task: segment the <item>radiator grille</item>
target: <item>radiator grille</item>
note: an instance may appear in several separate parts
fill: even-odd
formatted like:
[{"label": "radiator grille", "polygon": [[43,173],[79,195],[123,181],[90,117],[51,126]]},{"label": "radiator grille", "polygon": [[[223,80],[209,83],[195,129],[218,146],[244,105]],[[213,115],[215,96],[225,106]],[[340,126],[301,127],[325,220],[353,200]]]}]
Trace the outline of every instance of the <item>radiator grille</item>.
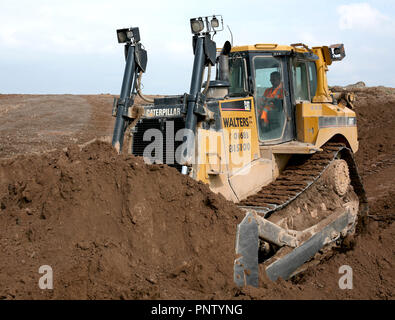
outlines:
[{"label": "radiator grille", "polygon": [[[167,129],[171,124],[166,124],[166,122],[173,122],[174,126],[173,140],[178,130],[185,128],[185,122],[184,118],[180,117],[181,118],[169,118],[143,119],[139,121],[135,128],[133,136],[133,140],[132,151],[133,155],[138,156],[143,156],[145,148],[153,142],[155,138],[151,136],[151,140],[147,141],[143,141],[144,133],[149,129],[155,129],[159,130],[162,134],[163,140],[163,153],[161,157],[152,153],[151,156],[155,158],[159,158],[162,163],[165,163],[181,172],[181,165],[176,162],[175,151],[177,150],[178,146],[182,144],[182,141],[171,140],[171,144],[175,146],[167,145],[166,138],[167,134],[171,137],[171,132],[167,133]],[[172,160],[172,163],[167,163],[167,160]]]}]

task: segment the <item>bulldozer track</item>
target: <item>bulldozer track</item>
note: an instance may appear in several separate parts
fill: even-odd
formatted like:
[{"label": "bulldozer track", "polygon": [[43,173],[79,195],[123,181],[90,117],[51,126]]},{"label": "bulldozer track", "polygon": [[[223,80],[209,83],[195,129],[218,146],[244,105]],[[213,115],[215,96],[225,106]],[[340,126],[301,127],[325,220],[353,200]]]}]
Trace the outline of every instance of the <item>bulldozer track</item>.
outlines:
[{"label": "bulldozer track", "polygon": [[310,188],[316,182],[335,159],[338,158],[344,159],[348,164],[351,183],[359,199],[359,206],[360,216],[366,216],[368,210],[367,199],[353,156],[352,151],[343,144],[339,143],[328,143],[323,147],[323,151],[304,157],[295,157],[291,159],[290,163],[276,180],[270,184],[262,188],[258,193],[247,198],[238,204],[241,209],[253,209],[261,215],[266,218],[275,212],[285,207]]}]

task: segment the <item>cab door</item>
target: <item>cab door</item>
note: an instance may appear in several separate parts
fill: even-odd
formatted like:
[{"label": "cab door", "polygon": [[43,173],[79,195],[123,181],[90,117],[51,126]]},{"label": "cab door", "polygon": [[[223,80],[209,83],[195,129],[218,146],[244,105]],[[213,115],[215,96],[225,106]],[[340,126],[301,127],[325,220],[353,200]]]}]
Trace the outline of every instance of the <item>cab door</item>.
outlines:
[{"label": "cab door", "polygon": [[256,103],[256,115],[258,126],[259,143],[263,145],[271,145],[289,141],[295,139],[294,111],[290,99],[289,88],[288,65],[285,57],[275,57],[271,54],[257,54],[252,59],[252,72],[254,87],[254,96]]}]

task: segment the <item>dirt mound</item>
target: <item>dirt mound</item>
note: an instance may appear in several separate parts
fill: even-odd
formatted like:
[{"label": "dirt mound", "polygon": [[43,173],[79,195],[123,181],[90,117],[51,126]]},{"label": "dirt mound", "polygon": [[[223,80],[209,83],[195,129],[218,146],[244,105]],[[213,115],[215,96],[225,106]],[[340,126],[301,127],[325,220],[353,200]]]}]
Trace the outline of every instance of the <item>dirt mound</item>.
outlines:
[{"label": "dirt mound", "polygon": [[[2,255],[0,262],[0,297],[5,298],[157,298],[210,298],[219,290],[226,291],[232,289],[235,230],[242,214],[236,207],[221,196],[212,194],[207,186],[180,174],[175,169],[161,165],[146,165],[142,159],[131,156],[117,156],[109,144],[97,141],[80,150],[76,145],[65,150],[38,155],[21,156],[0,162],[1,187],[0,192],[1,209],[0,214],[0,251]],[[50,292],[38,289],[39,268],[42,264],[51,266],[54,273],[54,290]]]},{"label": "dirt mound", "polygon": [[395,141],[394,137],[395,115],[395,89],[383,87],[366,88],[354,89],[353,91],[356,95],[355,109],[357,113],[359,146],[359,151],[355,155],[363,174],[368,174],[377,167],[382,168],[395,164]]}]

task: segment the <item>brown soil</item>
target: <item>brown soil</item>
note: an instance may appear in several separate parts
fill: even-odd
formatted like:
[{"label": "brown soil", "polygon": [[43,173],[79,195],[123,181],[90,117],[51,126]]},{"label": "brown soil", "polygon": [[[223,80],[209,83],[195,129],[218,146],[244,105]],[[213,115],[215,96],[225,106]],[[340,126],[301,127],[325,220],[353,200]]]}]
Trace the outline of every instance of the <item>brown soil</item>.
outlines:
[{"label": "brown soil", "polygon": [[[101,142],[91,143],[81,151],[75,146],[71,146],[65,151],[57,151],[41,155],[25,155],[9,160],[3,160],[0,165],[1,189],[1,228],[0,245],[2,256],[0,263],[1,296],[6,297],[29,298],[46,297],[67,298],[181,298],[186,294],[199,297],[231,286],[234,243],[229,241],[229,237],[235,237],[235,226],[241,215],[239,210],[220,196],[213,196],[207,186],[179,174],[175,169],[161,165],[147,166],[142,159],[131,156],[118,156],[109,144]],[[54,269],[55,278],[53,294],[42,292],[37,285],[38,266],[46,264]]]},{"label": "brown soil", "polygon": [[[348,247],[335,252],[319,265],[309,269],[291,281],[280,280],[274,283],[264,279],[262,287],[238,289],[233,286],[233,263],[236,225],[244,215],[237,207],[220,196],[210,192],[207,186],[181,175],[174,169],[160,165],[146,165],[140,158],[116,155],[109,144],[99,141],[89,144],[81,150],[76,144],[111,135],[113,121],[111,117],[112,97],[107,95],[91,96],[54,96],[0,95],[0,186],[0,299],[98,299],[102,298],[123,299],[335,299],[393,299],[394,291],[394,186],[393,179],[395,172],[393,126],[395,107],[395,89],[379,87],[353,89],[357,96],[355,107],[358,114],[360,145],[356,158],[367,192],[370,208],[370,216],[367,230],[348,242]],[[38,270],[41,265],[51,265],[54,273],[54,290],[39,290],[38,283],[40,276]],[[337,272],[342,265],[350,265],[353,269],[353,290],[341,290],[337,284],[341,275]]]}]

